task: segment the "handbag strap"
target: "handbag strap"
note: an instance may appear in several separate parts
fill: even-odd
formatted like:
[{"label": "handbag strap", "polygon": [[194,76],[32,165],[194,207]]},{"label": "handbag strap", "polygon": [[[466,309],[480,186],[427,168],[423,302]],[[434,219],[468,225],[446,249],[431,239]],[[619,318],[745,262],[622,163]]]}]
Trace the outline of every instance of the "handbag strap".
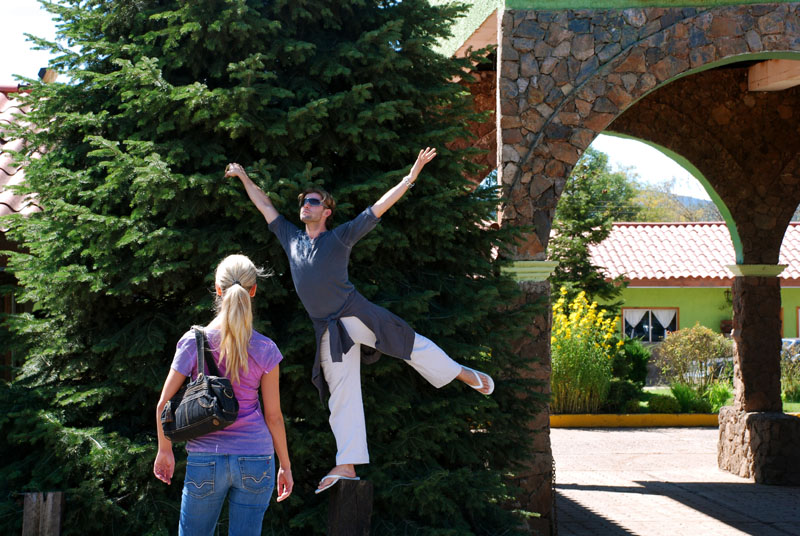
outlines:
[{"label": "handbag strap", "polygon": [[214,360],[204,329],[198,326],[193,326],[197,348],[197,364],[198,376],[201,372],[205,375],[205,357],[208,356],[208,367],[210,375],[220,377],[222,376]]}]

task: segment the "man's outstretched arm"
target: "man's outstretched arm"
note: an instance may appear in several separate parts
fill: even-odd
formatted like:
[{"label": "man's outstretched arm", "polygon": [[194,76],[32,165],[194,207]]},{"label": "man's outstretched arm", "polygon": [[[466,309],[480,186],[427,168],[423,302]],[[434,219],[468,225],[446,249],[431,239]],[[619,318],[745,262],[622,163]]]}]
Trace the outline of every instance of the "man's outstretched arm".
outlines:
[{"label": "man's outstretched arm", "polygon": [[408,175],[403,178],[398,184],[384,194],[372,207],[372,211],[376,217],[380,218],[384,213],[398,201],[413,184],[416,180],[423,167],[436,156],[436,149],[428,147],[420,151],[418,156]]},{"label": "man's outstretched arm", "polygon": [[232,163],[226,166],[225,177],[238,177],[243,184],[250,199],[265,218],[268,224],[269,224],[280,215],[267,195],[251,180],[240,164]]}]

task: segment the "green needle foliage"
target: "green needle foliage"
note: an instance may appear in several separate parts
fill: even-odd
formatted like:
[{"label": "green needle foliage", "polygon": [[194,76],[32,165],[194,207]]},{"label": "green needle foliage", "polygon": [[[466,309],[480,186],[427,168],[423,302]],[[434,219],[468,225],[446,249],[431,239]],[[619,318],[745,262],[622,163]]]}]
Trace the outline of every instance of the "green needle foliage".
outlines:
[{"label": "green needle foliage", "polygon": [[550,279],[555,293],[566,288],[569,300],[573,299],[583,290],[589,298],[611,304],[602,307],[617,313],[621,302],[617,301],[625,285],[622,276],[608,282],[601,267],[591,264],[590,247],[600,243],[609,236],[614,221],[632,221],[640,209],[631,203],[636,193],[635,185],[623,171],[612,171],[606,154],[590,148],[583,155],[568,178],[557,208],[553,226],[555,233],[550,243],[549,254],[551,260],[557,260],[559,264]]},{"label": "green needle foliage", "polygon": [[316,483],[333,466],[335,447],[324,409],[309,379],[314,347],[312,327],[294,292],[283,251],[237,181],[221,177],[228,161],[242,162],[283,213],[297,223],[296,194],[311,180],[325,185],[339,199],[338,223],[353,217],[400,180],[422,147],[437,146],[440,156],[425,168],[416,188],[385,216],[382,224],[355,246],[350,269],[355,284],[368,298],[393,310],[462,363],[487,370],[498,378],[495,396],[485,398],[459,383],[435,391],[399,360],[386,358],[362,371],[372,463],[359,471],[376,485],[373,524],[376,534],[512,534],[521,520],[509,510],[514,498],[513,475],[529,457],[530,434],[526,422],[542,408],[524,362],[511,351],[510,342],[521,336],[534,311],[520,304],[517,285],[499,272],[503,263],[491,254],[516,238],[510,229],[493,230],[482,225],[496,205],[496,190],[472,190],[463,178],[471,153],[446,148],[475,117],[464,89],[452,82],[470,62],[437,56],[430,47],[459,13],[454,7],[431,7],[425,0],[62,0],[42,3],[59,19],[60,37],[70,48],[36,39],[39,46],[59,51],[53,66],[70,81],[45,85],[31,81],[29,125],[17,132],[31,142],[24,155],[28,192],[37,194],[42,213],[3,222],[26,251],[11,254],[10,267],[21,285],[19,300],[35,304],[34,312],[8,320],[16,350],[27,357],[13,382],[0,386],[0,525],[2,533],[19,533],[22,518],[20,491],[67,491],[65,534],[141,535],[175,533],[186,454],[176,445],[177,467],[171,487],[151,475],[155,451],[154,409],[179,336],[191,325],[212,319],[213,269],[225,255],[241,252],[275,273],[258,286],[255,328],[276,340],[284,355],[281,384],[296,488],[290,500],[269,508],[264,534],[323,534],[328,497],[313,495]]}]

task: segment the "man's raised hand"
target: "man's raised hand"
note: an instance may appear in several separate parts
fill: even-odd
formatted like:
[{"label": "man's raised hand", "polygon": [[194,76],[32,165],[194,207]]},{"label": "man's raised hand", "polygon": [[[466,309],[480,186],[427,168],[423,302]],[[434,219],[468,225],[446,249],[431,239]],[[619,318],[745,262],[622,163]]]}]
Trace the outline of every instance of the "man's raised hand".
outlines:
[{"label": "man's raised hand", "polygon": [[414,182],[424,166],[436,157],[436,148],[427,147],[420,151],[416,160],[409,174],[409,179],[412,183]]},{"label": "man's raised hand", "polygon": [[229,163],[225,169],[225,177],[236,177],[240,179],[248,176],[241,165],[237,163]]},{"label": "man's raised hand", "polygon": [[265,218],[268,224],[280,215],[279,214],[269,198],[249,177],[242,166],[237,163],[229,163],[225,169],[225,177],[238,177],[242,182],[250,199]]}]

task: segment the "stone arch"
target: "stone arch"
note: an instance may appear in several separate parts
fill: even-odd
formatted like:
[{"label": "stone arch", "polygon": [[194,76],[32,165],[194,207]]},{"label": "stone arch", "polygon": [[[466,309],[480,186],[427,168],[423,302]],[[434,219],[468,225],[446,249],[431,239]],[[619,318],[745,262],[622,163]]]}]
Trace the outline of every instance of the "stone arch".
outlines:
[{"label": "stone arch", "polygon": [[571,169],[594,138],[634,104],[652,92],[683,77],[733,62],[771,57],[798,57],[800,50],[800,6],[794,3],[706,8],[650,8],[621,10],[505,11],[501,21],[502,42],[499,51],[499,91],[498,144],[499,176],[509,200],[501,214],[503,224],[534,225],[536,231],[514,253],[520,260],[543,260],[555,206]]},{"label": "stone arch", "polygon": [[740,240],[736,252],[737,264],[777,264],[781,240],[800,199],[798,178],[787,172],[800,151],[800,137],[796,111],[800,106],[800,91],[797,87],[778,92],[748,92],[748,64],[730,63],[726,68],[705,70],[678,79],[634,103],[612,123],[610,128],[664,146],[686,158],[704,175],[728,208]]},{"label": "stone arch", "polygon": [[691,174],[696,179],[700,182],[706,192],[722,216],[729,230],[737,259],[739,259],[742,247],[741,242],[736,224],[727,206],[706,177],[692,162],[682,155],[653,141],[622,133],[611,130],[604,130],[603,134],[637,141],[645,144],[657,150],[679,164]]}]

